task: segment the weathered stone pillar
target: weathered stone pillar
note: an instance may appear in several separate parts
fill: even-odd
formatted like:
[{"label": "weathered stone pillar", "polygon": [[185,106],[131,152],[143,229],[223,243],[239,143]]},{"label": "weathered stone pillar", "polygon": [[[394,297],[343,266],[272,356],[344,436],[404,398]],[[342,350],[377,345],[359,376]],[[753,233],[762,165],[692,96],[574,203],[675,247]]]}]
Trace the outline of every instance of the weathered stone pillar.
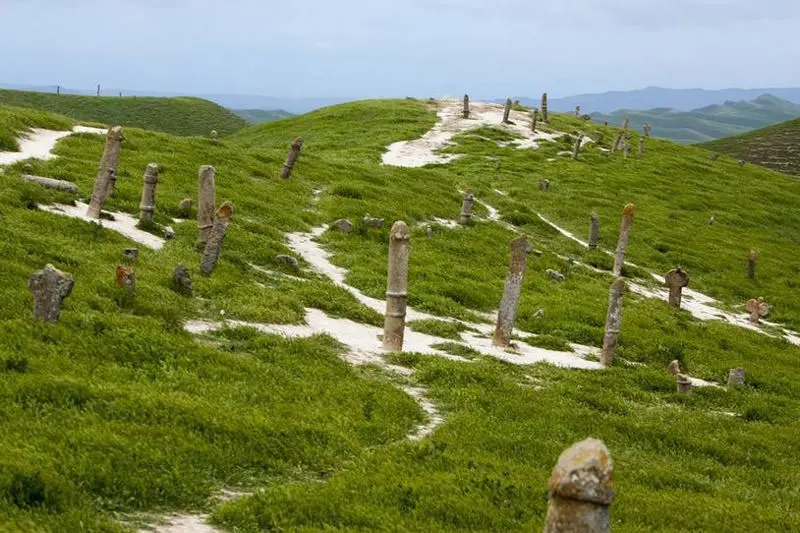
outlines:
[{"label": "weathered stone pillar", "polygon": [[197,217],[199,234],[198,241],[205,245],[214,222],[214,211],[216,207],[215,188],[215,167],[208,165],[202,165],[199,170],[199,187]]},{"label": "weathered stone pillar", "polygon": [[493,344],[499,347],[507,347],[511,340],[526,267],[528,254],[533,250],[525,235],[511,240],[510,247],[511,252],[509,268],[505,282],[504,290],[500,306],[494,335]]},{"label": "weathered stone pillar", "polygon": [[693,387],[691,380],[686,376],[682,374],[678,374],[676,378],[677,392],[680,394],[691,394]]},{"label": "weathered stone pillar", "polygon": [[730,370],[727,383],[727,386],[733,388],[739,388],[744,386],[745,371],[741,368],[736,368]]},{"label": "weathered stone pillar", "polygon": [[625,117],[622,124],[622,128],[623,130],[627,130],[629,126],[629,118],[627,117]]},{"label": "weathered stone pillar", "polygon": [[613,485],[614,466],[607,448],[602,441],[590,438],[574,445],[562,453],[553,471],[549,484],[549,501],[544,533],[608,533],[610,529],[610,506],[615,496]]},{"label": "weathered stone pillar", "polygon": [[640,137],[638,141],[638,156],[640,159],[643,155],[644,149],[644,138]]},{"label": "weathered stone pillar", "polygon": [[577,160],[580,152],[582,139],[582,135],[578,134],[573,144],[573,151],[572,156],[573,160]]},{"label": "weathered stone pillar", "polygon": [[549,180],[544,179],[539,181],[539,186],[540,190],[544,192],[548,192],[550,183]]},{"label": "weathered stone pillar", "polygon": [[596,212],[592,212],[590,219],[590,230],[588,244],[588,248],[592,250],[596,249],[598,245],[599,237],[600,222],[598,214]]},{"label": "weathered stone pillar", "polygon": [[541,109],[542,121],[546,123],[548,122],[548,109],[547,94],[546,92],[542,94],[541,103]]},{"label": "weathered stone pillar", "polygon": [[180,294],[187,296],[192,296],[192,282],[189,273],[182,264],[178,264],[173,271],[172,278],[172,289]]},{"label": "weathered stone pillar", "polygon": [[614,154],[619,148],[622,141],[623,136],[623,132],[620,132],[617,136],[612,144],[611,149],[611,154]]},{"label": "weathered stone pillar", "polygon": [[281,171],[281,178],[286,179],[290,178],[294,167],[299,156],[304,142],[301,137],[297,137],[292,141],[288,155]]},{"label": "weathered stone pillar", "polygon": [[467,190],[464,196],[460,216],[460,224],[465,225],[469,224],[472,214],[472,209],[474,200],[474,196],[471,190]]},{"label": "weathered stone pillar", "polygon": [[669,365],[667,370],[668,374],[676,376],[681,373],[680,364],[679,360],[673,360]]},{"label": "weathered stone pillar", "polygon": [[87,210],[87,216],[94,218],[99,218],[106,198],[114,193],[117,169],[123,136],[123,128],[120,126],[114,126],[108,129],[104,151],[100,161],[97,177],[94,186],[89,206]]},{"label": "weathered stone pillar", "polygon": [[755,250],[751,250],[748,255],[748,267],[747,274],[750,279],[754,279],[755,277],[757,254]]},{"label": "weathered stone pillar", "polygon": [[621,323],[622,301],[622,297],[625,287],[625,282],[623,278],[617,277],[615,281],[613,282],[609,291],[609,308],[608,306],[602,353],[602,361],[605,366],[610,366],[613,362],[615,355]]},{"label": "weathered stone pillar", "polygon": [[536,129],[538,120],[539,112],[538,108],[534,108],[532,111],[531,124],[531,131],[536,133]]},{"label": "weathered stone pillar", "polygon": [[386,301],[386,307],[384,325],[383,350],[397,352],[402,351],[408,295],[408,271],[410,236],[409,228],[404,221],[396,221],[390,230],[388,260],[388,267]]},{"label": "weathered stone pillar", "polygon": [[218,209],[200,261],[200,270],[206,276],[210,275],[218,260],[221,252],[223,242],[233,211],[233,205],[230,201],[226,201]]},{"label": "weathered stone pillar", "polygon": [[509,118],[512,105],[512,102],[510,98],[507,98],[504,108],[503,113],[502,123],[509,123]]},{"label": "weathered stone pillar", "polygon": [[22,174],[22,180],[27,183],[34,183],[46,188],[57,190],[70,193],[77,193],[78,189],[77,185],[68,181],[37,176],[26,174]]},{"label": "weathered stone pillar", "polygon": [[627,204],[623,211],[623,215],[617,248],[615,254],[615,260],[613,270],[614,276],[620,276],[622,271],[623,266],[628,245],[630,231],[635,208],[633,204]]},{"label": "weathered stone pillar", "polygon": [[143,187],[140,208],[140,221],[152,221],[154,216],[156,193],[156,186],[158,182],[159,174],[158,166],[154,163],[150,163],[147,167],[143,179]]},{"label": "weathered stone pillar", "polygon": [[117,285],[126,291],[126,296],[131,299],[135,297],[136,285],[136,279],[134,269],[126,267],[122,265],[116,265],[115,277]]},{"label": "weathered stone pillar", "polygon": [[69,296],[74,285],[73,275],[59,271],[51,264],[47,264],[44,269],[34,272],[28,281],[27,287],[34,297],[34,319],[57,323],[60,315],[62,301]]},{"label": "weathered stone pillar", "polygon": [[470,113],[469,100],[469,96],[465,93],[463,100],[463,108],[462,112],[463,114],[463,118],[465,119],[469,118]]},{"label": "weathered stone pillar", "polygon": [[625,142],[623,149],[624,157],[626,160],[630,157],[631,147],[630,143],[626,142]]},{"label": "weathered stone pillar", "polygon": [[577,105],[575,111],[575,115],[576,117],[580,117],[581,115],[581,106],[579,105]]},{"label": "weathered stone pillar", "polygon": [[643,125],[643,129],[645,136],[646,137],[650,137],[651,127],[652,126],[648,123],[646,123]]},{"label": "weathered stone pillar", "polygon": [[669,288],[669,305],[676,310],[681,308],[682,289],[688,285],[690,280],[689,275],[679,267],[676,268],[668,272],[665,277],[666,284]]}]

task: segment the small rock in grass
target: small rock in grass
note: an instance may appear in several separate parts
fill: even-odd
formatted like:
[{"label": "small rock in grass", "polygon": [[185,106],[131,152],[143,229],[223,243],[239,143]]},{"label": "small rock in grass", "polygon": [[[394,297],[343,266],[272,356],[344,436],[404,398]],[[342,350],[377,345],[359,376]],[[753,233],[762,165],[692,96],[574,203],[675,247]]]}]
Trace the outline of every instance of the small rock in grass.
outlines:
[{"label": "small rock in grass", "polygon": [[175,233],[174,229],[170,226],[166,226],[164,229],[164,238],[168,240],[170,240],[174,238],[176,234]]},{"label": "small rock in grass", "polygon": [[535,319],[542,319],[544,316],[544,310],[540,308],[533,315]]},{"label": "small rock in grass", "polygon": [[287,255],[277,255],[276,260],[280,263],[288,265],[294,268],[298,268],[298,260],[294,257]]},{"label": "small rock in grass", "polygon": [[366,226],[377,228],[382,228],[384,224],[384,219],[375,218],[370,216],[371,215],[367,215],[363,217],[363,221]]},{"label": "small rock in grass", "polygon": [[180,202],[178,206],[178,210],[179,218],[188,219],[191,215],[192,202],[193,203],[191,198],[186,198]]},{"label": "small rock in grass", "polygon": [[427,237],[432,237],[433,235],[433,230],[431,225],[427,225],[426,227],[426,231]]},{"label": "small rock in grass", "polygon": [[181,294],[187,296],[192,296],[192,284],[189,273],[182,264],[178,264],[173,271],[172,282],[172,289]]},{"label": "small rock in grass", "polygon": [[346,219],[339,219],[333,223],[333,226],[339,231],[346,233],[351,233],[354,228],[353,223]]},{"label": "small rock in grass", "polygon": [[547,269],[546,272],[551,278],[555,280],[560,282],[565,280],[565,279],[564,275],[558,272],[551,269]]},{"label": "small rock in grass", "polygon": [[135,262],[138,256],[138,248],[124,248],[123,251],[123,256],[125,260],[131,262]]}]

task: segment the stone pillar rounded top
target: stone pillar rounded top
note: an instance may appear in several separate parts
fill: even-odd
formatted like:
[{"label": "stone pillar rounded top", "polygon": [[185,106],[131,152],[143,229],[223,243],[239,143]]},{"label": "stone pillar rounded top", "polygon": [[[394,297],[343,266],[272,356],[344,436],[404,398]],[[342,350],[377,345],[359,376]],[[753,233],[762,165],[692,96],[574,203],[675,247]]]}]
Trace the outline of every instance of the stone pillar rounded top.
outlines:
[{"label": "stone pillar rounded top", "polygon": [[610,505],[614,498],[615,494],[613,483],[614,466],[608,449],[602,441],[592,438],[577,443],[562,453],[552,473],[549,485],[551,497],[554,496],[566,499]]},{"label": "stone pillar rounded top", "polygon": [[679,266],[674,269],[669,271],[665,276],[666,283],[668,287],[680,287],[682,288],[688,286],[690,279],[689,275]]},{"label": "stone pillar rounded top", "polygon": [[390,240],[410,240],[410,233],[409,229],[407,225],[404,221],[396,221],[392,226],[390,232]]},{"label": "stone pillar rounded top", "polygon": [[146,168],[144,179],[149,182],[154,183],[158,182],[159,168],[156,163],[149,163]]},{"label": "stone pillar rounded top", "polygon": [[291,150],[300,150],[302,147],[304,142],[303,138],[298,136],[292,142],[290,146]]},{"label": "stone pillar rounded top", "polygon": [[623,211],[623,215],[626,216],[633,216],[634,214],[635,209],[635,205],[631,203],[629,203],[624,207]]},{"label": "stone pillar rounded top", "polygon": [[122,126],[117,125],[109,128],[107,132],[108,137],[110,137],[116,140],[122,140],[124,137],[124,130]]}]

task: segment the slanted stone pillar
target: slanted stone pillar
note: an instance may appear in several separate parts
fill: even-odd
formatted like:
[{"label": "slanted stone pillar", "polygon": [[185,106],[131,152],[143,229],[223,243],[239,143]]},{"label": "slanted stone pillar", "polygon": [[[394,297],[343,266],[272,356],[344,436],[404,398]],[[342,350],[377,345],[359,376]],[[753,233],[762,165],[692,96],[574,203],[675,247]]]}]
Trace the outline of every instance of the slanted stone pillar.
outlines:
[{"label": "slanted stone pillar", "polygon": [[463,108],[462,112],[463,116],[464,119],[468,119],[470,115],[470,108],[469,103],[470,105],[469,96],[465,93],[463,100]]},{"label": "slanted stone pillar", "polygon": [[402,351],[408,295],[408,272],[410,233],[408,226],[402,221],[396,221],[390,230],[388,260],[388,268],[385,317],[384,323],[383,350],[397,352]]},{"label": "slanted stone pillar", "polygon": [[599,238],[600,222],[598,214],[596,212],[592,212],[590,219],[590,230],[588,244],[588,248],[591,250],[597,249]]},{"label": "slanted stone pillar", "polygon": [[538,120],[539,112],[538,108],[534,108],[532,111],[531,122],[531,131],[536,133],[536,129]]},{"label": "slanted stone pillar", "polygon": [[218,209],[200,261],[200,270],[206,276],[210,275],[218,260],[221,253],[222,245],[225,236],[229,225],[230,219],[233,213],[233,205],[230,201],[226,201]]},{"label": "slanted stone pillar", "polygon": [[199,170],[199,187],[197,217],[199,234],[198,241],[205,245],[214,222],[214,212],[216,207],[215,188],[215,167],[208,165],[202,165]]},{"label": "slanted stone pillar", "polygon": [[727,384],[727,386],[733,388],[740,388],[744,386],[745,371],[741,368],[730,369]]},{"label": "slanted stone pillar", "polygon": [[581,106],[579,105],[577,105],[575,111],[575,115],[576,117],[580,117],[581,115]]},{"label": "slanted stone pillar", "polygon": [[627,117],[625,117],[622,124],[622,128],[623,130],[627,130],[629,126],[629,118]]},{"label": "slanted stone pillar", "polygon": [[551,476],[549,484],[549,501],[544,533],[610,533],[610,506],[615,496],[613,485],[614,466],[607,448],[602,441],[589,438],[570,447],[560,456]]},{"label": "slanted stone pillar", "polygon": [[502,123],[509,123],[509,118],[512,105],[512,102],[510,98],[507,98],[504,108],[503,113]]},{"label": "slanted stone pillar", "polygon": [[643,155],[644,149],[644,138],[640,137],[638,141],[638,156],[640,159]]},{"label": "slanted stone pillar", "polygon": [[665,277],[666,284],[669,288],[669,305],[676,310],[681,308],[682,289],[688,285],[690,280],[689,275],[679,267],[676,268],[668,272]]},{"label": "slanted stone pillar", "polygon": [[750,250],[748,257],[748,265],[747,274],[750,279],[754,279],[755,277],[756,268],[757,254],[755,250]]},{"label": "slanted stone pillar", "polygon": [[577,160],[579,156],[580,148],[581,150],[582,135],[578,134],[573,144],[573,151],[572,156],[573,160]]},{"label": "slanted stone pillar", "polygon": [[511,340],[526,267],[528,254],[533,250],[525,235],[511,240],[510,247],[511,252],[509,268],[505,282],[504,290],[500,306],[494,335],[493,344],[499,347],[507,347]]},{"label": "slanted stone pillar", "polygon": [[623,132],[619,132],[611,146],[611,154],[614,154],[619,148],[622,141],[623,136]]},{"label": "slanted stone pillar", "polygon": [[691,381],[688,376],[681,374],[677,374],[676,380],[677,392],[680,394],[689,394],[692,392],[693,386]]},{"label": "slanted stone pillar", "polygon": [[143,179],[143,187],[140,208],[140,221],[152,221],[154,216],[156,193],[156,186],[158,182],[159,174],[158,166],[154,163],[150,163],[147,167]]},{"label": "slanted stone pillar", "polygon": [[548,107],[547,94],[546,92],[542,94],[541,103],[541,111],[542,121],[546,123],[548,122]]},{"label": "slanted stone pillar", "polygon": [[89,206],[87,210],[87,216],[99,219],[106,198],[114,193],[117,170],[123,137],[123,128],[120,126],[114,126],[108,129],[104,151],[99,164],[98,174],[94,186]]},{"label": "slanted stone pillar", "polygon": [[28,281],[27,288],[34,296],[34,309],[33,313],[35,319],[54,323],[58,322],[60,315],[62,301],[69,296],[74,285],[73,275],[59,271],[51,264],[47,264],[44,269],[34,272]]},{"label": "slanted stone pillar", "polygon": [[304,142],[301,137],[297,137],[292,141],[288,155],[281,171],[281,178],[286,179],[290,178],[294,167],[299,156]]},{"label": "slanted stone pillar", "polygon": [[635,208],[633,204],[627,204],[623,211],[623,215],[617,247],[615,254],[615,260],[613,270],[614,276],[620,277],[622,270],[628,245],[630,231]]},{"label": "slanted stone pillar", "polygon": [[34,183],[46,188],[57,190],[74,194],[78,192],[78,188],[76,184],[68,181],[37,176],[26,174],[22,174],[22,180],[27,183]]},{"label": "slanted stone pillar", "polygon": [[609,308],[608,306],[602,353],[602,361],[605,366],[610,366],[613,362],[615,355],[621,325],[622,297],[625,287],[625,282],[623,278],[617,277],[615,281],[613,282],[609,291]]},{"label": "slanted stone pillar", "polygon": [[471,221],[472,211],[474,200],[474,196],[471,190],[467,190],[464,196],[460,216],[460,224],[467,225]]},{"label": "slanted stone pillar", "polygon": [[630,143],[626,142],[625,142],[623,149],[624,157],[626,160],[630,157],[631,147]]}]

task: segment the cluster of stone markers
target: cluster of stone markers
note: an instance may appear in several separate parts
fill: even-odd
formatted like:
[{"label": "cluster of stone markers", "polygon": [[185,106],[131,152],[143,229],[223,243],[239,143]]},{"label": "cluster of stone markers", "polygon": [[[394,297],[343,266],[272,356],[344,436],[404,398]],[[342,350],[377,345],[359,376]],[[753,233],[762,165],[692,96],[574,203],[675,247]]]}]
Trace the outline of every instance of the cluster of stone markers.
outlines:
[{"label": "cluster of stone markers", "polygon": [[[233,211],[233,204],[226,200],[217,210],[216,205],[215,168],[209,165],[202,165],[198,174],[198,207],[197,212],[198,244],[202,249],[199,267],[201,273],[209,277],[218,261]],[[28,288],[34,297],[34,318],[56,324],[59,320],[62,301],[70,295],[74,285],[74,279],[71,274],[63,273],[49,263],[44,269],[34,272],[28,282]],[[117,177],[117,171],[124,134],[122,126],[113,126],[108,130],[105,144],[87,213],[88,217],[100,220],[105,200],[114,194]],[[141,224],[153,224],[156,201],[156,189],[159,179],[158,164],[149,163],[144,174],[139,218]],[[136,292],[136,276],[133,267],[119,264],[115,268],[115,280],[126,300],[131,302]],[[182,264],[178,264],[173,271],[171,287],[177,292],[188,296],[192,294],[192,285],[189,272]],[[77,193],[77,187],[71,182],[36,176],[25,175],[22,180],[58,190]],[[304,140],[298,137],[291,144],[289,153],[280,174],[283,179],[289,179],[301,151]],[[127,248],[123,250],[124,263],[134,264],[138,256],[137,248]],[[192,198],[185,198],[179,205],[180,214],[187,218],[191,214]],[[165,228],[165,237],[170,238],[175,233],[169,228]],[[216,132],[211,133],[212,140],[216,140]]]}]

